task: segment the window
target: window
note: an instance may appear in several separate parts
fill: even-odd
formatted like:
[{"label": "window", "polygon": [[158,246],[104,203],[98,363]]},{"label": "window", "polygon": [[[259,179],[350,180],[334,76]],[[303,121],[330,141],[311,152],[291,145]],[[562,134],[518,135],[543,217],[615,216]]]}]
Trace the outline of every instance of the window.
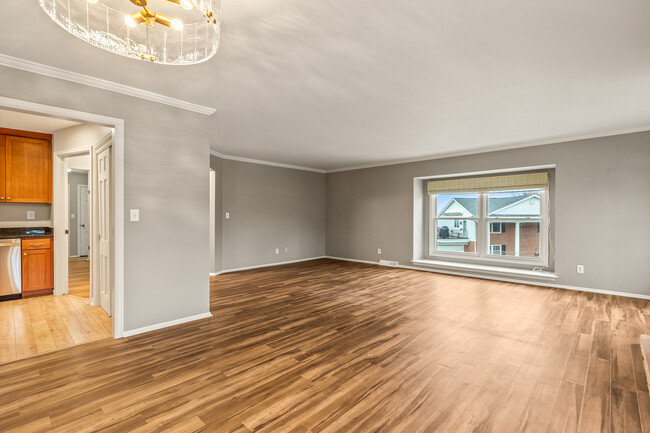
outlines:
[{"label": "window", "polygon": [[490,245],[490,254],[499,255],[505,255],[506,253],[506,245]]},{"label": "window", "polygon": [[490,223],[490,233],[501,233],[505,232],[505,225],[504,223],[500,223],[496,222],[498,223]]},{"label": "window", "polygon": [[534,173],[512,174],[497,176],[452,179],[446,180],[429,180],[425,183],[428,194],[430,220],[428,227],[428,248],[429,256],[465,257],[486,260],[510,261],[524,264],[528,261],[537,265],[549,263],[546,253],[548,219],[546,202],[548,191],[548,173]]}]

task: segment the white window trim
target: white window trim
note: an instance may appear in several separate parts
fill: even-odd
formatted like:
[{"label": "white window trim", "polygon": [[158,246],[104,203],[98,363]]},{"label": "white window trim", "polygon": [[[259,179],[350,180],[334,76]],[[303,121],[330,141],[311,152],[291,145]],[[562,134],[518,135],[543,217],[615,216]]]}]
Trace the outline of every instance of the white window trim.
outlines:
[{"label": "white window trim", "polygon": [[[502,234],[503,232],[502,228],[503,230],[502,222],[498,221],[492,221],[494,222],[490,222],[490,233],[493,234]],[[499,231],[493,231],[493,229],[492,228],[495,222],[498,222],[499,224]]]},{"label": "white window trim", "polygon": [[[541,267],[545,267],[549,265],[548,249],[548,235],[550,219],[548,202],[549,190],[542,190],[540,194],[540,218],[489,218],[486,211],[487,207],[488,193],[478,193],[478,218],[464,218],[462,219],[476,221],[477,227],[476,252],[472,253],[463,252],[441,251],[435,250],[437,238],[437,230],[432,230],[431,225],[435,220],[446,219],[452,220],[454,218],[435,218],[436,212],[435,195],[424,194],[425,200],[429,200],[425,207],[428,211],[424,228],[429,235],[425,237],[428,241],[426,258],[432,260],[470,260],[484,263]],[[528,257],[493,255],[489,255],[489,225],[487,230],[480,230],[481,221],[488,223],[498,220],[506,221],[540,221],[540,234],[541,238],[539,256]],[[426,189],[426,180],[422,186]]]},{"label": "white window trim", "polygon": [[[491,255],[502,255],[502,245],[500,244],[489,245]],[[495,250],[496,247],[498,247],[498,250]],[[498,253],[494,252],[497,251],[498,251]]]}]

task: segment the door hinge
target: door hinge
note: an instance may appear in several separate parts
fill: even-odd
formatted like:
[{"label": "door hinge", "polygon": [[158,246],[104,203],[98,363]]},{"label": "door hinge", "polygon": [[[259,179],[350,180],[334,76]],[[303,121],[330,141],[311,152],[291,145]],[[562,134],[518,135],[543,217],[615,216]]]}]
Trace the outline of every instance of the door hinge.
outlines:
[{"label": "door hinge", "polygon": [[67,234],[69,234],[69,230],[67,228],[64,233]]}]

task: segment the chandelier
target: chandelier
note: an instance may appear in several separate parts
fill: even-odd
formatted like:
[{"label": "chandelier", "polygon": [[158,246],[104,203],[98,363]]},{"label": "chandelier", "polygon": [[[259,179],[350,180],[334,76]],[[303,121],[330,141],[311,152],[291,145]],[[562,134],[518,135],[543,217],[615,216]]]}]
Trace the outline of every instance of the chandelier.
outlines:
[{"label": "chandelier", "polygon": [[41,6],[51,19],[68,32],[93,45],[116,54],[161,64],[178,65],[189,65],[206,61],[215,55],[219,46],[220,28],[220,0],[39,0]]}]

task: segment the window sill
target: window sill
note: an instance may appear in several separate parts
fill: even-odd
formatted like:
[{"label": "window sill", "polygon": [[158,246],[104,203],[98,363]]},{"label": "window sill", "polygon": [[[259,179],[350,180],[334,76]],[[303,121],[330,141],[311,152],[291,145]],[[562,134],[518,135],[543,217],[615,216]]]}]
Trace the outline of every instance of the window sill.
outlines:
[{"label": "window sill", "polygon": [[417,259],[412,261],[413,264],[437,268],[451,268],[455,270],[462,271],[460,270],[487,273],[492,274],[530,277],[538,279],[547,279],[545,280],[557,279],[558,277],[555,273],[512,268],[472,264],[446,261],[422,259]]}]

